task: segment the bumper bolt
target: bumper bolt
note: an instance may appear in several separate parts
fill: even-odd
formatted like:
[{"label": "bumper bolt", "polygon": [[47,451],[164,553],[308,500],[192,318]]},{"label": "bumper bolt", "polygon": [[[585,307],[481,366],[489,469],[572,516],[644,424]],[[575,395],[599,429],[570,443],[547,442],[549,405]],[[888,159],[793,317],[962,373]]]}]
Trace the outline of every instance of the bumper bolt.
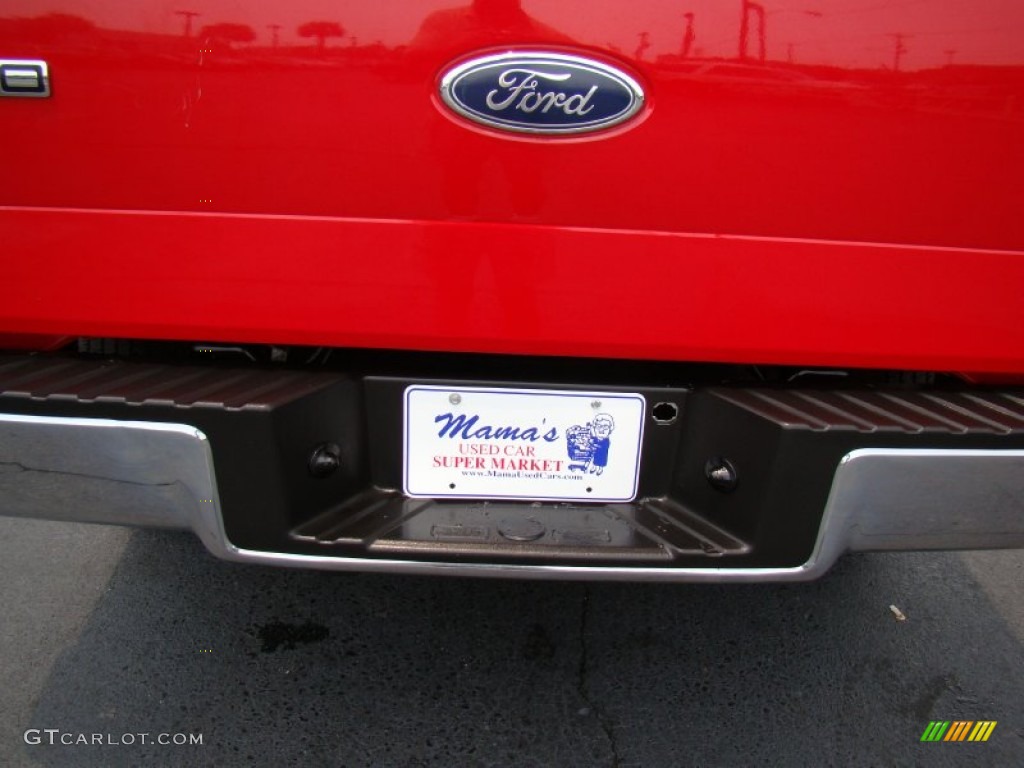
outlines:
[{"label": "bumper bolt", "polygon": [[732,492],[738,486],[738,474],[733,464],[727,459],[719,457],[712,457],[704,464],[705,475],[710,485],[717,490],[726,493]]},{"label": "bumper bolt", "polygon": [[312,452],[308,461],[308,467],[311,475],[318,478],[325,478],[332,474],[339,469],[341,452],[338,445],[331,443],[325,443],[316,447]]}]

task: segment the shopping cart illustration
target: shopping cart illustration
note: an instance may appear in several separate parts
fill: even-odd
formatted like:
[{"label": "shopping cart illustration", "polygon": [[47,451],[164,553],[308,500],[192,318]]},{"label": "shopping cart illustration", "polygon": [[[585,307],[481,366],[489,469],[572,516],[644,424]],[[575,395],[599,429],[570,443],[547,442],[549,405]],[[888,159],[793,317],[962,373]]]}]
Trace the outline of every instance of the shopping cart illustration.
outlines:
[{"label": "shopping cart illustration", "polygon": [[583,425],[575,425],[568,428],[566,432],[567,450],[569,459],[568,470],[582,472],[587,470],[594,457],[595,447],[590,423]]},{"label": "shopping cart illustration", "polygon": [[609,461],[610,436],[615,426],[613,417],[606,413],[598,413],[592,421],[582,425],[573,425],[566,430],[567,450],[570,461],[567,468],[571,471],[586,472],[596,475],[602,475]]}]

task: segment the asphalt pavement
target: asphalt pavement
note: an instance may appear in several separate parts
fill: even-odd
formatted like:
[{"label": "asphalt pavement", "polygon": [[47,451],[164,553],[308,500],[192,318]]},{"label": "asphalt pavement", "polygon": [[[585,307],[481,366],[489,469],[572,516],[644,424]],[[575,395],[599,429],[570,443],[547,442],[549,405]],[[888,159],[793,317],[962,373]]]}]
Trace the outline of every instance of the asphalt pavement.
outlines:
[{"label": "asphalt pavement", "polygon": [[[499,581],[294,571],[225,563],[212,558],[191,534],[0,519],[0,766],[801,766],[1024,766],[1024,552],[849,555],[823,580],[801,585],[662,585]],[[987,743],[921,743],[920,737],[931,720],[997,721]]]}]

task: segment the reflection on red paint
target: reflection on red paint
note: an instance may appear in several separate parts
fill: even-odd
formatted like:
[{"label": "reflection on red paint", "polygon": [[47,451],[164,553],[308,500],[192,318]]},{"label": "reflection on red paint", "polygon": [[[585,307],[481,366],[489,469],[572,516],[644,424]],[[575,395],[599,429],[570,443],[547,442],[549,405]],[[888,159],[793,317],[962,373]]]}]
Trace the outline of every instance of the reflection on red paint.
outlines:
[{"label": "reflection on red paint", "polygon": [[[2,204],[165,210],[209,210],[439,220],[457,216],[492,221],[523,216],[541,224],[1005,248],[1024,248],[1024,220],[1015,210],[1024,193],[1024,54],[1005,66],[974,66],[962,45],[955,64],[913,69],[927,38],[919,35],[899,66],[839,67],[811,61],[812,45],[804,38],[791,65],[778,41],[785,34],[824,34],[831,17],[845,18],[844,35],[863,34],[890,52],[896,10],[854,13],[857,4],[793,12],[766,2],[701,10],[701,45],[695,43],[694,18],[659,0],[636,7],[636,28],[624,36],[615,6],[588,5],[586,20],[569,21],[563,3],[522,5],[516,0],[477,0],[464,5],[409,3],[401,23],[408,37],[391,45],[372,42],[342,13],[333,18],[318,0],[290,4],[292,26],[269,21],[269,4],[239,6],[206,0],[166,11],[152,4],[147,29],[110,27],[110,14],[91,19],[60,12],[0,18],[0,47],[7,56],[45,57],[51,64],[55,96],[47,104],[0,103],[4,139],[31,134],[46,149],[47,163],[27,152],[12,157],[6,171],[23,183],[0,188]],[[520,44],[594,53],[636,70],[648,89],[656,118],[622,136],[558,149],[475,135],[441,115],[430,98],[438,72],[460,55]],[[675,30],[662,48],[659,28],[649,33],[640,24],[674,14]],[[710,35],[732,27],[733,56]],[[626,59],[610,50],[617,39],[636,55]],[[572,30],[595,30],[588,39]]]},{"label": "reflection on red paint", "polygon": [[[377,221],[508,223],[523,227],[704,234],[1024,251],[1024,141],[1024,45],[1020,40],[1024,6],[995,0],[876,4],[855,0],[786,5],[779,0],[679,4],[676,0],[581,4],[576,0],[406,0],[397,14],[391,4],[365,2],[192,0],[176,4],[98,0],[87,7],[69,0],[7,0],[0,14],[0,57],[44,58],[51,66],[53,97],[45,100],[0,99],[0,143],[24,149],[6,156],[0,206],[335,217]],[[632,130],[578,143],[525,142],[482,134],[446,117],[436,104],[437,75],[459,57],[518,47],[567,49],[614,63],[637,75],[649,95],[650,117]],[[782,275],[765,292],[785,290],[799,303],[829,271],[816,275]],[[609,235],[598,247],[605,259],[637,259],[629,235]],[[897,281],[909,297],[920,288],[916,272],[875,274],[877,284]],[[346,260],[376,258],[339,243],[331,274],[340,280]],[[972,287],[971,302],[948,310],[986,318],[985,291]],[[101,246],[82,242],[81,268],[104,269]],[[515,299],[502,294],[506,263],[485,280],[498,306]],[[767,299],[737,310],[754,322],[769,308]],[[252,325],[272,326],[271,308],[253,308]],[[588,254],[570,251],[546,254],[553,261],[581,262]],[[135,329],[174,328],[170,319],[149,317]],[[897,326],[906,319],[903,306],[880,309]],[[871,354],[852,335],[847,343],[870,364]],[[23,293],[42,289],[42,274],[22,284]],[[219,258],[216,242],[189,245]],[[6,237],[5,259],[25,258]],[[151,274],[173,279],[173,264]],[[481,254],[466,250],[452,255],[470,261]],[[0,212],[0,236],[12,220]],[[410,244],[404,260],[419,263]]]}]

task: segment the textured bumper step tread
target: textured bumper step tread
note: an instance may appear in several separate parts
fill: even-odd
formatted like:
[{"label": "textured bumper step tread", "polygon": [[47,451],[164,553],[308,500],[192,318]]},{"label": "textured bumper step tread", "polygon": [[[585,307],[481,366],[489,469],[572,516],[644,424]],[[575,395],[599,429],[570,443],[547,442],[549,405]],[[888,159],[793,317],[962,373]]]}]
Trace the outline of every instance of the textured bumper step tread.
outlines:
[{"label": "textured bumper step tread", "polygon": [[818,431],[835,430],[852,430],[864,433],[883,432],[969,434],[1024,434],[1024,407],[1019,398],[999,393],[886,392],[861,390],[807,391],[786,390],[720,389],[713,390],[716,396],[781,426]]},{"label": "textured bumper step tread", "polygon": [[473,555],[516,558],[553,557],[576,559],[650,560],[669,561],[678,556],[716,556],[745,553],[749,546],[674,502],[658,499],[629,504],[581,505],[562,503],[461,502],[409,499],[397,494],[378,491],[361,495],[293,530],[294,538],[337,548],[355,548],[380,555],[416,552],[420,555]]},{"label": "textured bumper step tread", "polygon": [[330,373],[256,368],[245,370],[114,361],[72,360],[63,358],[45,359],[0,359],[0,395],[38,400],[75,400],[85,402],[96,401],[134,405],[171,405],[177,407],[213,407],[231,410],[272,408],[318,390],[342,377]]}]

